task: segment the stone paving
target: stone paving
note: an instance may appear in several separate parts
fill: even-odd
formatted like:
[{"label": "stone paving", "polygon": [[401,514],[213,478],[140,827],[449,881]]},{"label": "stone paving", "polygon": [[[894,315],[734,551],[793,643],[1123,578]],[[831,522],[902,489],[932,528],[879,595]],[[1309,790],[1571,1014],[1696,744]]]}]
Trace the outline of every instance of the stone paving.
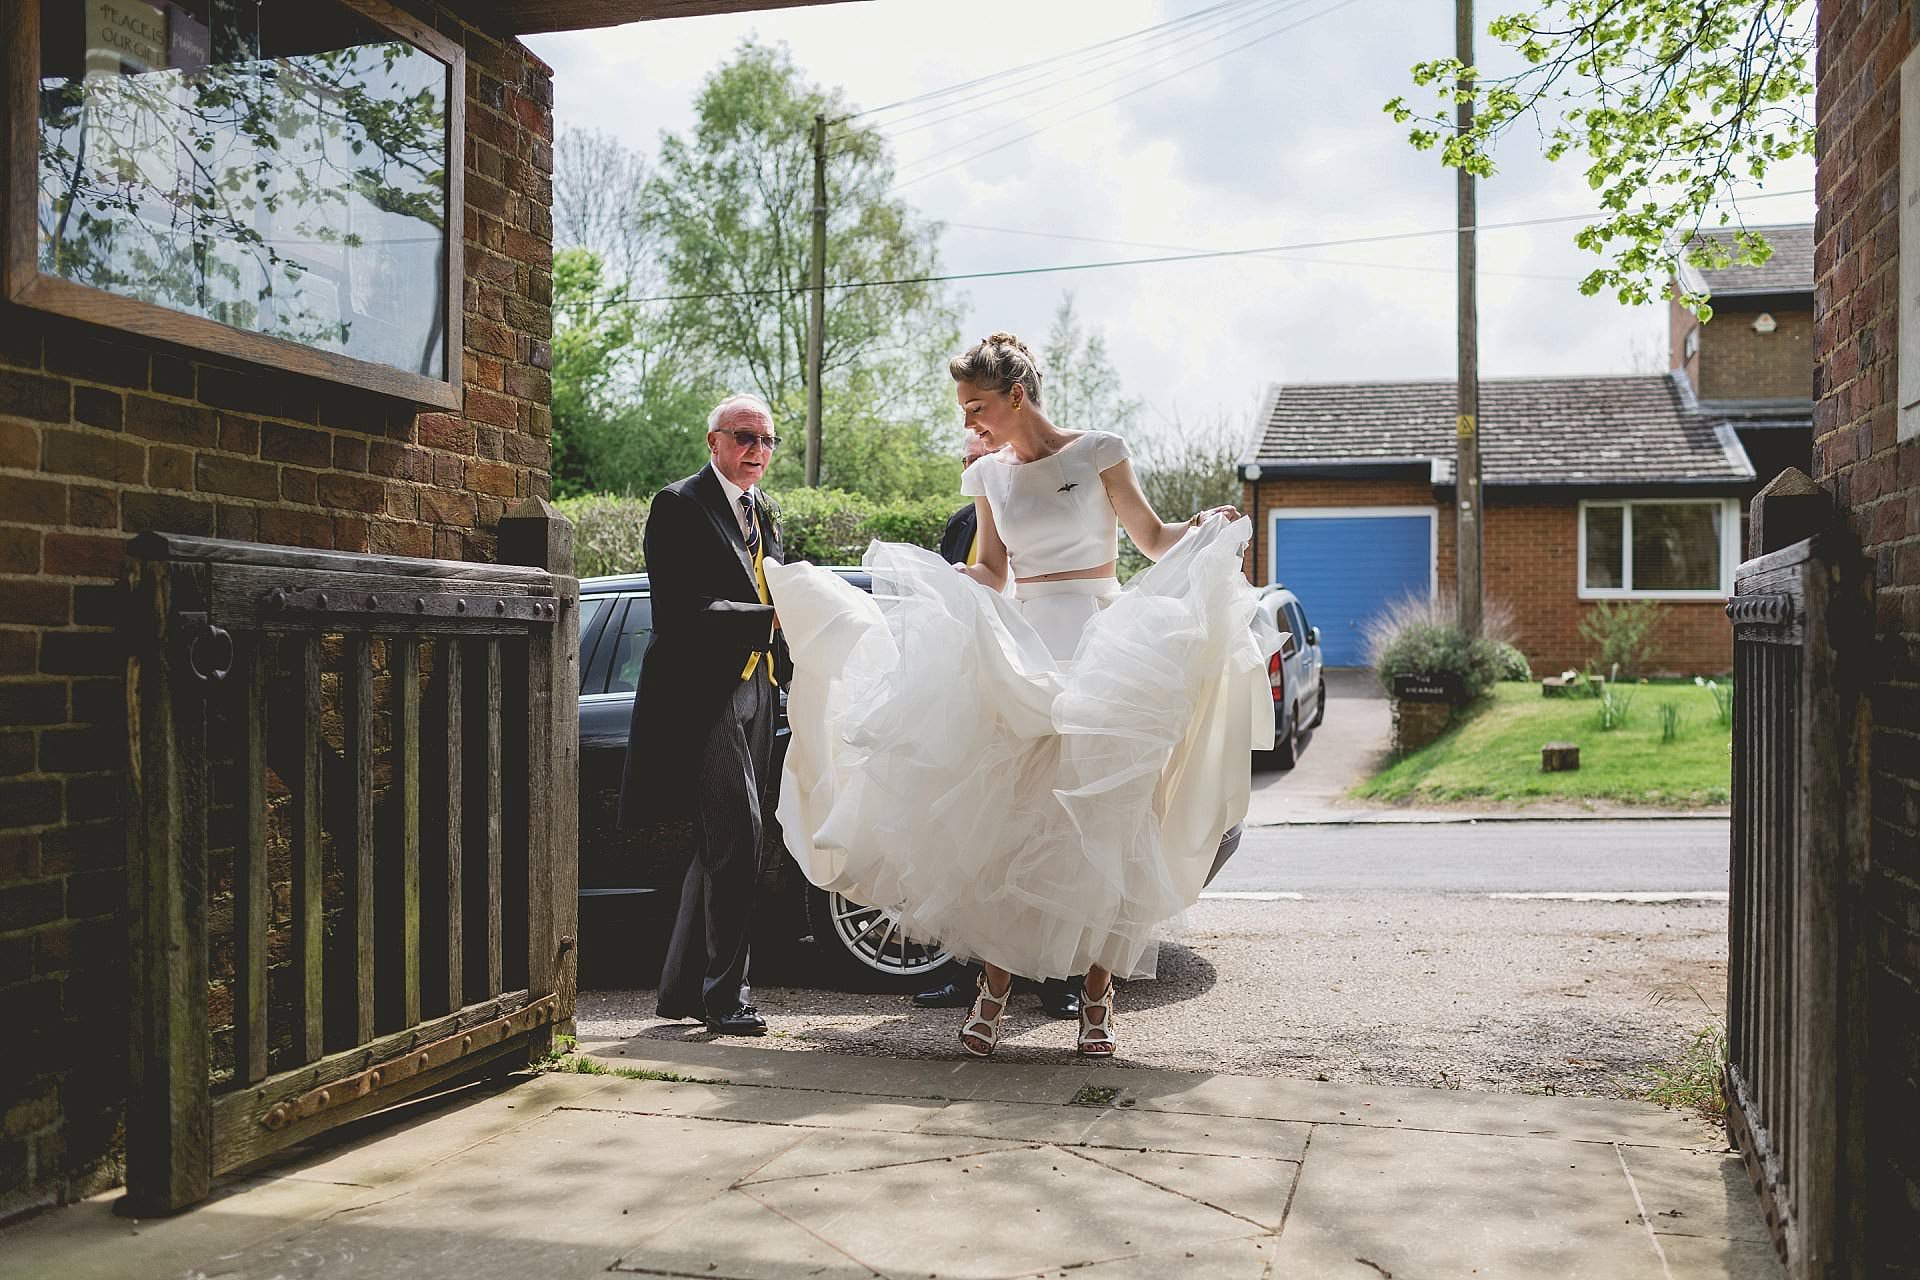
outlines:
[{"label": "stone paving", "polygon": [[553,1280],[621,1274],[766,1280],[806,1277],[1207,1277],[1418,1278],[1463,1276],[1682,1280],[1780,1275],[1737,1159],[1699,1121],[1644,1104],[1322,1084],[1069,1063],[1055,1066],[849,1058],[723,1044],[635,1042],[600,1047],[597,1062],[681,1080],[553,1073],[409,1108],[221,1184],[214,1200],[171,1219],[137,1222],[114,1216],[111,1196],[45,1214],[0,1233],[0,1277],[393,1280]]}]

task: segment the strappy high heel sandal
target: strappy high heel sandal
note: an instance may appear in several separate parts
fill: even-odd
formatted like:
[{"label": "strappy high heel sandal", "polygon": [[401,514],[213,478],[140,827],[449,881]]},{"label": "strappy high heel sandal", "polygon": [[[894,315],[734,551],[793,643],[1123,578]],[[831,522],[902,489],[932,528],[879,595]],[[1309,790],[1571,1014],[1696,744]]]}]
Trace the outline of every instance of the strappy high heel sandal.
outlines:
[{"label": "strappy high heel sandal", "polygon": [[[1096,999],[1083,988],[1081,992],[1077,1054],[1090,1057],[1111,1057],[1117,1050],[1117,1042],[1113,1032],[1113,1019],[1114,987],[1111,978],[1103,995]],[[1101,1014],[1097,1023],[1092,1016],[1097,1010]]]},{"label": "strappy high heel sandal", "polygon": [[[991,992],[987,978],[983,971],[977,979],[977,995],[969,1010],[968,1019],[960,1031],[960,1041],[963,1052],[972,1057],[985,1058],[990,1057],[998,1042],[1001,1022],[1011,997],[1011,977],[1005,991],[997,995]],[[983,1005],[988,1002],[998,1004],[998,1009],[990,1018],[984,1014]],[[987,1047],[983,1050],[975,1047],[973,1040],[983,1041]]]}]

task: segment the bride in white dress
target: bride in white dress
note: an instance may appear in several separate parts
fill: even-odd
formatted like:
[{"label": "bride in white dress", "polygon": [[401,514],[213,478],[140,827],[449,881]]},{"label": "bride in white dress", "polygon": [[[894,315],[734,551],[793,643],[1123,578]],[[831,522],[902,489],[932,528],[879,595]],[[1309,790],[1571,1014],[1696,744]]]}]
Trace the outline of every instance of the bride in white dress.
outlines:
[{"label": "bride in white dress", "polygon": [[[902,914],[902,928],[981,962],[984,972],[960,1042],[970,1056],[992,1053],[1014,974],[1037,979],[1085,973],[1078,1051],[1091,1056],[1115,1052],[1111,978],[1152,975],[1158,931],[1197,899],[1222,834],[1244,816],[1250,787],[1249,751],[1271,745],[1274,721],[1264,668],[1282,638],[1262,618],[1241,567],[1251,525],[1229,506],[1165,524],[1143,496],[1122,438],[1099,430],[1062,430],[1041,411],[1042,373],[1028,348],[1011,334],[995,333],[950,362],[966,427],[996,449],[962,473],[978,515],[977,564],[954,566],[918,547],[874,542],[864,558],[874,580],[871,596],[812,564],[766,565],[767,582],[796,666],[788,706],[791,735],[777,813],[790,848],[814,884]],[[1118,524],[1154,563],[1122,587],[1115,576]]]}]

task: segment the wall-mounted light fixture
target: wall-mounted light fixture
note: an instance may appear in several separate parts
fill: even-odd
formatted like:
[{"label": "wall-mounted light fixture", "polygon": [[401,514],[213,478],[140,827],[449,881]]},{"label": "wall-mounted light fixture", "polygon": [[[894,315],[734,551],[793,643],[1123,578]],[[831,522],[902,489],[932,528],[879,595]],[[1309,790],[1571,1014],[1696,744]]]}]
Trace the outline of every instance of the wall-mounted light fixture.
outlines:
[{"label": "wall-mounted light fixture", "polygon": [[1769,334],[1777,330],[1777,324],[1770,313],[1763,312],[1752,322],[1752,329],[1759,334]]}]

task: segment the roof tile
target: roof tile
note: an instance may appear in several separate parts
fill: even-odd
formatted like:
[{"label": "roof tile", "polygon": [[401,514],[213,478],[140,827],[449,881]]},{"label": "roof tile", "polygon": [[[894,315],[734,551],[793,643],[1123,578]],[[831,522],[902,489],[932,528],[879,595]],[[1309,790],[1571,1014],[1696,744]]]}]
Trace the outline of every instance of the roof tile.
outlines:
[{"label": "roof tile", "polygon": [[[1675,380],[1667,374],[1481,380],[1479,413],[1483,483],[1491,485],[1710,482],[1747,480],[1754,473],[1737,446],[1730,452],[1712,421],[1690,411]],[[1342,463],[1418,460],[1450,462],[1455,452],[1456,393],[1452,381],[1298,385],[1282,388],[1252,459],[1263,464]]]}]

